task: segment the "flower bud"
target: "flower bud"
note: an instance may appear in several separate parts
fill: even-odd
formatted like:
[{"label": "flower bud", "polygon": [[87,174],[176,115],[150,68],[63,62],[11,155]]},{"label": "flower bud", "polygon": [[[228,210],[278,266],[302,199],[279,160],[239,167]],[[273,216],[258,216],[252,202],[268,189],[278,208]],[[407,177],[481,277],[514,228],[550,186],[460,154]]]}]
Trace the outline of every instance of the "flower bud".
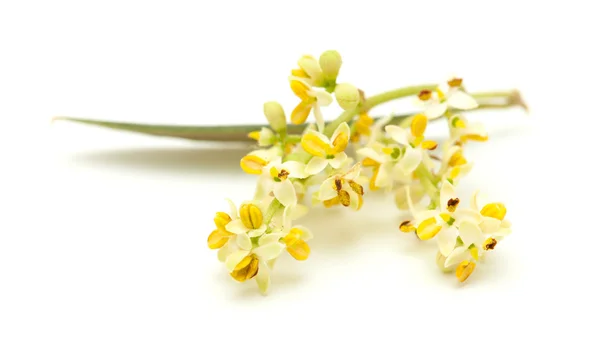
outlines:
[{"label": "flower bud", "polygon": [[276,132],[280,132],[286,130],[286,118],[285,113],[281,105],[278,102],[273,101],[264,103],[264,113],[270,125]]},{"label": "flower bud", "polygon": [[337,78],[340,68],[342,64],[342,60],[340,55],[337,51],[333,50],[329,50],[322,53],[319,59],[319,63],[322,70],[323,75],[326,80],[334,82]]},{"label": "flower bud", "polygon": [[335,89],[335,93],[336,99],[341,108],[345,110],[350,110],[356,108],[360,101],[360,97],[358,89],[354,86],[348,83],[343,83],[337,85]]}]

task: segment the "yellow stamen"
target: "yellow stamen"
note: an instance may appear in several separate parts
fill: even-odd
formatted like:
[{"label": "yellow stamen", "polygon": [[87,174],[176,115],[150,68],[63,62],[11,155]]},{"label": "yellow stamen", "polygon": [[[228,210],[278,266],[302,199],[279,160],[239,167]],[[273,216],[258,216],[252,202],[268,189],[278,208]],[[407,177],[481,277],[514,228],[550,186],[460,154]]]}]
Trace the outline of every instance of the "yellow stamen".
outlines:
[{"label": "yellow stamen", "polygon": [[227,241],[228,241],[230,236],[229,235],[225,235],[218,229],[216,229],[212,231],[208,237],[207,241],[209,249],[218,249],[224,246]]},{"label": "yellow stamen", "polygon": [[329,145],[322,140],[315,134],[308,133],[303,136],[301,140],[301,145],[305,151],[314,156],[320,157],[324,157],[328,154],[325,152],[329,149]]},{"label": "yellow stamen", "polygon": [[353,180],[349,180],[348,183],[354,192],[361,196],[364,195],[364,190],[362,186],[358,183],[354,182]]},{"label": "yellow stamen", "polygon": [[291,82],[290,80],[290,86],[292,90],[300,99],[304,101],[308,101],[311,97],[308,94],[309,88],[307,85],[302,82],[296,80],[292,80]]},{"label": "yellow stamen", "polygon": [[470,140],[471,141],[484,142],[488,140],[488,136],[487,135],[469,134],[465,134],[467,135],[462,135],[460,138],[463,143]]},{"label": "yellow stamen", "polygon": [[301,101],[294,109],[292,112],[291,117],[291,123],[296,124],[303,124],[307,119],[312,109],[312,103],[304,101]]},{"label": "yellow stamen", "polygon": [[476,262],[467,261],[463,261],[457,266],[456,271],[456,275],[457,279],[461,282],[464,282],[472,273],[476,266]]},{"label": "yellow stamen", "polygon": [[472,245],[469,247],[469,251],[474,260],[478,261],[479,259],[479,252],[478,248],[474,245]]},{"label": "yellow stamen", "polygon": [[230,274],[236,281],[243,282],[252,278],[255,277],[258,272],[259,265],[259,261],[257,257],[253,254],[245,257],[234,269]]},{"label": "yellow stamen", "polygon": [[248,134],[248,137],[257,141],[260,139],[260,131],[253,131]]},{"label": "yellow stamen", "polygon": [[418,98],[422,101],[428,101],[431,97],[432,93],[431,90],[423,90],[418,94]]},{"label": "yellow stamen", "polygon": [[263,217],[262,212],[259,207],[253,204],[243,204],[240,208],[239,213],[240,211],[240,217],[245,227],[249,229],[256,229],[261,226],[263,221]]},{"label": "yellow stamen", "polygon": [[349,193],[345,190],[340,190],[338,193],[338,195],[340,202],[343,206],[348,207],[350,204],[350,197]]},{"label": "yellow stamen", "polygon": [[420,137],[415,137],[413,141],[411,143],[414,148],[418,147],[424,139],[424,136],[418,136]]},{"label": "yellow stamen", "polygon": [[362,164],[363,166],[368,167],[374,166],[378,166],[380,165],[379,163],[372,159],[367,157],[368,158],[363,159]]},{"label": "yellow stamen", "polygon": [[399,226],[400,231],[407,233],[410,232],[414,231],[416,229],[413,224],[410,221],[406,220],[408,221],[403,221]]},{"label": "yellow stamen", "polygon": [[458,117],[454,117],[452,121],[452,126],[456,128],[466,128],[466,125],[465,121]]},{"label": "yellow stamen", "polygon": [[363,196],[359,194],[358,197],[358,204],[356,209],[357,211],[361,209],[363,205],[364,201]]},{"label": "yellow stamen", "polygon": [[214,222],[218,230],[222,232],[225,235],[232,235],[232,233],[231,233],[225,229],[226,225],[230,222],[232,221],[232,219],[227,213],[221,212],[217,212],[214,218]]},{"label": "yellow stamen", "polygon": [[340,203],[339,198],[337,196],[333,198],[328,200],[323,201],[323,205],[327,208],[329,208],[339,204]]},{"label": "yellow stamen", "polygon": [[374,191],[380,189],[375,184],[379,171],[380,167],[380,164],[376,164],[376,165],[373,170],[373,174],[370,179],[369,185],[369,189]]},{"label": "yellow stamen", "polygon": [[310,253],[310,248],[306,242],[300,238],[302,231],[296,228],[292,228],[287,236],[283,238],[283,242],[287,245],[287,250],[296,260],[306,260]]},{"label": "yellow stamen", "polygon": [[421,148],[424,149],[428,150],[432,150],[436,149],[438,145],[437,142],[430,140],[426,140],[421,143]]},{"label": "yellow stamen", "polygon": [[459,175],[460,173],[460,169],[459,167],[455,167],[451,170],[450,174],[450,178],[452,179],[456,179]]},{"label": "yellow stamen", "polygon": [[418,114],[413,117],[411,125],[411,132],[414,137],[422,137],[426,129],[428,121],[427,117],[423,114]]},{"label": "yellow stamen", "polygon": [[310,78],[308,74],[302,69],[293,69],[291,72],[292,75],[297,77],[304,78]]},{"label": "yellow stamen", "polygon": [[451,87],[460,87],[462,84],[462,78],[454,78],[450,80],[446,83]]},{"label": "yellow stamen", "polygon": [[327,148],[329,149],[327,153],[330,155],[334,155],[343,152],[346,148],[348,144],[349,135],[343,132],[340,132],[333,141],[332,143],[333,147]]},{"label": "yellow stamen", "polygon": [[445,98],[445,94],[440,90],[442,89],[436,88],[436,92],[439,99],[442,100]]},{"label": "yellow stamen", "polygon": [[451,157],[448,162],[449,166],[453,167],[466,164],[467,160],[463,157],[462,150],[457,150]]},{"label": "yellow stamen", "polygon": [[493,238],[490,237],[489,239],[488,237],[484,243],[484,250],[493,250],[497,244],[497,240]]},{"label": "yellow stamen", "polygon": [[428,240],[436,236],[439,231],[440,231],[442,227],[436,223],[436,218],[432,217],[421,222],[417,228],[417,236],[422,240]]},{"label": "yellow stamen", "polygon": [[452,213],[453,212],[455,211],[460,201],[460,199],[458,198],[452,198],[447,201],[447,210]]},{"label": "yellow stamen", "polygon": [[499,220],[503,220],[506,214],[506,207],[501,203],[491,203],[486,205],[481,209],[480,214],[484,216],[494,218]]},{"label": "yellow stamen", "polygon": [[247,155],[242,158],[240,162],[240,166],[245,173],[252,174],[257,174],[257,175],[262,173],[262,168],[267,165],[267,161],[255,155]]},{"label": "yellow stamen", "polygon": [[446,213],[440,213],[439,215],[442,220],[447,223],[453,218],[450,214]]}]

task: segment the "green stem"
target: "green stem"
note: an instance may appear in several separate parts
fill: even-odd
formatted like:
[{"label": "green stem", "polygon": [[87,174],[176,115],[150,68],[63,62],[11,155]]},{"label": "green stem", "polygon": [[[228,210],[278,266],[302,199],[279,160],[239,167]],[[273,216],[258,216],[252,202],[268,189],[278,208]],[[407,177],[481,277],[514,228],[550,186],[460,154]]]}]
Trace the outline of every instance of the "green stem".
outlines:
[{"label": "green stem", "polygon": [[280,210],[283,206],[276,198],[274,198],[268,207],[264,218],[266,226],[270,223],[276,212]]},{"label": "green stem", "polygon": [[432,84],[425,84],[423,85],[411,86],[397,89],[386,92],[367,98],[362,106],[357,107],[354,109],[345,111],[336,119],[326,126],[324,134],[327,136],[331,136],[337,127],[344,122],[349,122],[361,111],[370,109],[378,105],[397,99],[418,94],[421,91],[427,89],[434,89],[438,85]]},{"label": "green stem", "polygon": [[421,163],[417,168],[415,172],[426,192],[429,196],[431,200],[431,206],[436,207],[438,203],[439,192],[435,182],[435,178],[430,171],[426,168],[424,164]]}]

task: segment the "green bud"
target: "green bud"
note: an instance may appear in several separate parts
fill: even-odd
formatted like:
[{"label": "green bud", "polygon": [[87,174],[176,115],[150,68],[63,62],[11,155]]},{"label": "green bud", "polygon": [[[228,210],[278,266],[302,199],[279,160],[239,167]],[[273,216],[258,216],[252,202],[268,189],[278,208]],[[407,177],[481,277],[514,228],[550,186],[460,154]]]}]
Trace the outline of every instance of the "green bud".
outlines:
[{"label": "green bud", "polygon": [[344,83],[336,85],[335,92],[336,99],[341,108],[345,110],[350,110],[355,108],[358,106],[360,99],[360,95],[358,89],[354,86],[348,83]]},{"label": "green bud", "polygon": [[340,55],[337,51],[333,50],[329,50],[322,53],[319,59],[319,64],[322,70],[323,75],[326,80],[335,82],[337,78],[340,68],[342,64],[342,60]]},{"label": "green bud", "polygon": [[285,113],[282,106],[278,102],[273,101],[264,103],[264,113],[272,129],[277,132],[281,132],[286,130],[286,118]]}]

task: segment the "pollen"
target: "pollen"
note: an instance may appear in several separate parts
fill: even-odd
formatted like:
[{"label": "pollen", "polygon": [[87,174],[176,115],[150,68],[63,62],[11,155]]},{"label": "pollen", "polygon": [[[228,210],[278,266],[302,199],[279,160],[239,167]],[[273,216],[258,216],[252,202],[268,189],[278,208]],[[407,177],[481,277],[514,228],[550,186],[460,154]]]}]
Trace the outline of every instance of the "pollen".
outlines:
[{"label": "pollen", "polygon": [[317,136],[309,133],[304,135],[301,140],[301,145],[305,151],[314,156],[321,157],[326,157],[326,150],[330,147],[326,143]]},{"label": "pollen", "polygon": [[378,162],[372,159],[367,157],[368,158],[363,159],[362,161],[362,165],[366,167],[369,167],[381,165]]},{"label": "pollen", "polygon": [[459,87],[462,85],[463,79],[461,78],[453,78],[447,82],[448,86],[453,87]]},{"label": "pollen", "polygon": [[447,210],[452,213],[453,212],[455,211],[460,201],[459,198],[452,198],[447,201]]},{"label": "pollen", "polygon": [[448,161],[449,166],[453,167],[463,165],[467,163],[467,161],[464,157],[462,153],[462,150],[458,150],[451,156],[449,162]]},{"label": "pollen", "polygon": [[426,140],[421,143],[421,148],[424,149],[428,150],[432,150],[436,149],[438,145],[437,142],[430,140]]},{"label": "pollen", "polygon": [[432,94],[431,90],[423,90],[419,92],[418,97],[421,101],[426,101],[430,100]]},{"label": "pollen", "polygon": [[260,208],[253,204],[243,204],[240,208],[240,217],[245,227],[249,229],[255,229],[259,228],[262,224],[263,220],[263,216]]},{"label": "pollen", "polygon": [[220,229],[216,229],[212,231],[208,237],[207,241],[209,249],[218,249],[222,247],[226,244],[229,239],[230,235],[226,235],[219,230]]},{"label": "pollen", "polygon": [[350,197],[349,193],[345,190],[341,190],[338,192],[338,196],[341,204],[346,207],[350,206]]},{"label": "pollen", "polygon": [[501,203],[491,203],[486,205],[481,209],[480,214],[484,216],[494,218],[499,220],[503,220],[506,214],[506,207]]},{"label": "pollen", "polygon": [[297,77],[304,78],[310,78],[308,74],[302,69],[293,69],[291,72],[292,75]]},{"label": "pollen", "polygon": [[436,236],[439,231],[440,231],[442,227],[436,223],[436,218],[432,217],[421,222],[417,228],[417,236],[422,240],[427,240],[431,239]]},{"label": "pollen", "polygon": [[467,261],[463,261],[457,266],[456,271],[456,275],[457,279],[461,282],[463,282],[471,275],[474,270],[476,266],[476,262]]},{"label": "pollen", "polygon": [[343,132],[342,132],[336,136],[332,143],[333,147],[327,148],[328,154],[332,154],[334,155],[343,152],[346,148],[348,144],[349,139],[349,135]]},{"label": "pollen", "polygon": [[497,244],[497,240],[493,238],[489,238],[485,240],[484,245],[484,250],[493,250]]},{"label": "pollen", "polygon": [[257,257],[253,254],[245,257],[234,269],[230,275],[237,281],[242,282],[254,278],[258,272],[259,265],[259,261]]},{"label": "pollen", "polygon": [[400,231],[407,233],[415,230],[416,229],[412,223],[410,222],[412,221],[406,220],[408,221],[403,221],[399,226]]},{"label": "pollen", "polygon": [[364,190],[362,186],[362,185],[359,184],[352,180],[351,179],[348,183],[354,192],[361,196],[364,195]]},{"label": "pollen", "polygon": [[309,87],[302,82],[296,80],[292,80],[291,82],[290,80],[290,86],[295,95],[299,97],[301,100],[306,101],[310,99],[310,96],[308,95]]},{"label": "pollen", "polygon": [[248,137],[257,141],[260,139],[260,131],[253,131],[248,134]]}]

